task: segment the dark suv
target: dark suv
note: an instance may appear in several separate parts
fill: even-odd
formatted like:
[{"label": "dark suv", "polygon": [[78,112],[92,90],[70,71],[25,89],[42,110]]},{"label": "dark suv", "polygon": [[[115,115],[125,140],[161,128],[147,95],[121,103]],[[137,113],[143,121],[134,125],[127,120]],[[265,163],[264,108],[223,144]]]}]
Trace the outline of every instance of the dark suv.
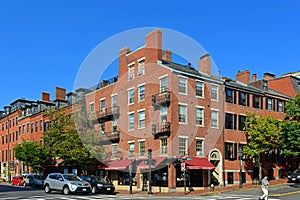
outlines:
[{"label": "dark suv", "polygon": [[52,190],[61,191],[63,192],[63,194],[67,195],[71,193],[90,193],[91,189],[91,185],[87,182],[82,180],[77,176],[73,174],[52,173],[47,176],[47,177],[44,182],[44,189],[46,193],[50,193]]},{"label": "dark suv", "polygon": [[79,176],[79,178],[90,183],[92,188],[91,191],[93,194],[100,193],[113,193],[115,189],[114,185],[105,180],[105,179],[98,176],[90,176],[84,175],[86,176]]},{"label": "dark suv", "polygon": [[294,182],[292,183],[300,182],[300,169],[297,170],[289,175],[288,176],[288,182]]}]

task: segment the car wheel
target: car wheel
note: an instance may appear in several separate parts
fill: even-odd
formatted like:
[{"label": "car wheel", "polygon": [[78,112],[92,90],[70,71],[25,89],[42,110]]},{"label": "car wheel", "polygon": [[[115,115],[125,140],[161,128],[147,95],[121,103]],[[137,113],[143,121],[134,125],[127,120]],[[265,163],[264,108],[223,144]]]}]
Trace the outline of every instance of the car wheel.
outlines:
[{"label": "car wheel", "polygon": [[93,186],[91,192],[92,194],[96,194],[97,191],[96,186]]},{"label": "car wheel", "polygon": [[70,190],[68,186],[65,186],[63,189],[63,194],[66,195],[70,194]]},{"label": "car wheel", "polygon": [[45,191],[45,193],[50,193],[51,191],[51,189],[49,185],[47,184],[44,189]]}]

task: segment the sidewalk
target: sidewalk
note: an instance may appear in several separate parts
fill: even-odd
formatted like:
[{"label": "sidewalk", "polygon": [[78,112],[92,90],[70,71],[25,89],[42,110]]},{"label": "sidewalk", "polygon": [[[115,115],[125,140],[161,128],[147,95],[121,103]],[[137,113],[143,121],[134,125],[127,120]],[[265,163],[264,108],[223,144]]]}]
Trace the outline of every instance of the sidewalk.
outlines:
[{"label": "sidewalk", "polygon": [[[153,195],[156,196],[169,196],[188,195],[208,195],[217,194],[230,191],[243,190],[256,189],[261,187],[260,184],[259,184],[246,183],[242,185],[242,188],[239,188],[239,185],[233,185],[222,187],[224,186],[216,187],[215,187],[214,191],[210,191],[210,188],[207,188],[199,190],[192,191],[188,191],[188,187],[186,194],[183,192],[176,192],[172,193],[162,192],[161,193],[157,192],[153,192]],[[144,196],[148,195],[148,192],[146,191],[134,191],[133,194],[129,194],[129,191],[127,190],[117,190],[117,195],[125,195]],[[272,185],[284,184],[287,183],[287,179],[279,179],[277,180],[271,180],[270,183],[270,187],[272,187]]]}]

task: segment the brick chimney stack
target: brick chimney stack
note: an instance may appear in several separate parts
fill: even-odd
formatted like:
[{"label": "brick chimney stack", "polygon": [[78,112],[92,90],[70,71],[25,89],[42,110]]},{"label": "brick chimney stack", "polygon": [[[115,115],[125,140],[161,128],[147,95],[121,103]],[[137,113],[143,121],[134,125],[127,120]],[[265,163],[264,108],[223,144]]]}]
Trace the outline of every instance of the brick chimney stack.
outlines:
[{"label": "brick chimney stack", "polygon": [[130,49],[129,47],[125,47],[119,50],[119,75],[120,79],[124,74],[126,74],[128,69],[127,62],[127,58],[126,54],[130,53]]},{"label": "brick chimney stack", "polygon": [[162,59],[170,62],[172,61],[172,51],[168,50],[166,50],[163,52]]},{"label": "brick chimney stack", "polygon": [[45,92],[42,92],[42,101],[45,101],[50,102],[50,94]]},{"label": "brick chimney stack", "polygon": [[256,82],[257,80],[257,74],[253,74],[252,77],[252,82]]},{"label": "brick chimney stack", "polygon": [[236,80],[245,84],[250,84],[250,72],[248,69],[244,71],[238,71],[238,73],[236,75]]},{"label": "brick chimney stack", "polygon": [[66,100],[66,89],[58,87],[56,87],[55,92],[56,96],[55,100],[59,100],[64,101]]},{"label": "brick chimney stack", "polygon": [[149,63],[157,63],[157,60],[162,60],[162,31],[157,29],[146,35],[146,51],[150,53],[146,55],[151,55],[146,57],[146,64]]},{"label": "brick chimney stack", "polygon": [[210,55],[208,54],[203,55],[201,58],[200,56],[199,67],[199,71],[208,75],[211,75],[211,64]]}]

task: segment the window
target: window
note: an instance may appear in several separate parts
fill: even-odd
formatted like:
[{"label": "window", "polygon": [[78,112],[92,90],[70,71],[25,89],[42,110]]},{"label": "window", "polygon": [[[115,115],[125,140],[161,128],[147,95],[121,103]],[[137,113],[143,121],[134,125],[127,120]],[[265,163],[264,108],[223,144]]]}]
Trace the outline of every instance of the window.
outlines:
[{"label": "window", "polygon": [[202,139],[196,139],[196,156],[203,156],[204,155],[203,152],[203,146],[204,140]]},{"label": "window", "polygon": [[145,73],[145,60],[143,59],[141,60],[139,60],[138,63],[138,68],[137,75],[140,76],[144,75]]},{"label": "window", "polygon": [[245,131],[245,126],[246,116],[239,115],[239,120],[238,118],[239,122],[239,130],[241,131]]},{"label": "window", "polygon": [[236,128],[236,124],[235,126],[236,122],[236,116],[235,114],[227,113],[225,115],[225,127],[226,129],[230,129],[235,130]]},{"label": "window", "polygon": [[199,97],[204,97],[203,82],[198,82],[197,80],[196,85],[196,96]]},{"label": "window", "polygon": [[94,111],[94,103],[90,103],[90,113],[93,113]]},{"label": "window", "polygon": [[203,118],[204,114],[202,113],[204,113],[204,109],[202,108],[198,108],[197,106],[196,111],[196,125],[204,126],[202,125],[204,125],[204,121]]},{"label": "window", "polygon": [[138,101],[142,101],[145,100],[145,86],[144,85],[139,87],[138,88]]},{"label": "window", "polygon": [[142,111],[138,112],[138,117],[139,119],[138,124],[139,128],[145,128],[145,111]]},{"label": "window", "polygon": [[31,132],[30,131],[30,125],[31,124],[27,123],[27,133]]},{"label": "window", "polygon": [[187,84],[186,85],[187,79],[185,78],[179,77],[179,93],[186,94]]},{"label": "window", "polygon": [[4,145],[4,136],[2,136],[2,145]]},{"label": "window", "polygon": [[112,159],[116,159],[116,155],[117,151],[118,151],[117,146],[118,145],[114,144],[112,146]]},{"label": "window", "polygon": [[226,91],[226,102],[230,103],[234,103],[234,94],[232,89],[230,89],[226,88],[225,93]]},{"label": "window", "polygon": [[43,120],[40,120],[40,131],[44,130],[43,129]]},{"label": "window", "polygon": [[115,133],[117,132],[117,119],[113,119],[112,122],[112,132]]},{"label": "window", "polygon": [[246,93],[245,92],[239,92],[239,105],[247,106],[246,105],[247,100]]},{"label": "window", "polygon": [[128,89],[128,104],[133,104],[134,102],[134,89],[130,89],[129,91]]},{"label": "window", "polygon": [[183,156],[188,155],[187,152],[187,138],[179,138],[179,155]]},{"label": "window", "polygon": [[111,102],[112,108],[115,108],[117,105],[117,95],[113,95],[111,98]]},{"label": "window", "polygon": [[163,155],[167,155],[167,139],[165,138],[166,139],[161,139],[160,142],[160,154]]},{"label": "window", "polygon": [[269,98],[267,98],[267,102],[266,106],[267,110],[273,110],[273,99]]},{"label": "window", "polygon": [[283,108],[283,101],[279,100],[277,100],[277,111],[279,112],[283,112],[284,111]]},{"label": "window", "polygon": [[129,144],[128,142],[129,148],[128,157],[130,158],[134,157],[134,142],[130,142]]},{"label": "window", "polygon": [[23,123],[22,128],[22,134],[26,133],[25,132],[25,125]]},{"label": "window", "polygon": [[11,138],[12,141],[10,142],[14,142],[15,137],[15,133],[14,132],[11,134],[12,140]]},{"label": "window", "polygon": [[187,114],[187,106],[185,105],[179,105],[179,123],[187,123],[187,118],[186,120]]},{"label": "window", "polygon": [[[239,150],[243,152],[244,150],[244,146],[245,148],[246,144],[241,144],[240,142],[238,149],[239,147]],[[242,160],[246,160],[247,158],[247,156],[243,154],[242,155]],[[238,159],[240,159],[239,157]]]},{"label": "window", "polygon": [[44,131],[48,131],[49,129],[49,122],[45,122],[44,127]]},{"label": "window", "polygon": [[31,133],[35,132],[34,131],[34,123],[31,123]]},{"label": "window", "polygon": [[169,109],[165,106],[161,106],[163,107],[160,107],[160,121],[161,125],[163,122],[167,122],[167,109]]},{"label": "window", "polygon": [[214,100],[218,100],[218,86],[214,85],[212,85],[211,90],[211,99]]},{"label": "window", "polygon": [[105,134],[105,122],[101,122],[100,125],[100,132],[101,134]]},{"label": "window", "polygon": [[105,112],[105,99],[101,99],[100,102],[100,112]]},{"label": "window", "polygon": [[134,79],[134,64],[133,64],[129,66],[128,69],[128,80],[130,80]]},{"label": "window", "polygon": [[134,113],[132,113],[128,115],[128,130],[134,130]]},{"label": "window", "polygon": [[38,132],[38,121],[36,121],[35,124],[35,132]]},{"label": "window", "polygon": [[218,111],[212,110],[212,114],[211,112],[212,117],[211,122],[211,126],[214,128],[218,128]]},{"label": "window", "polygon": [[162,78],[160,80],[160,93],[162,93],[166,91],[167,91],[168,85],[168,78],[166,77]]},{"label": "window", "polygon": [[225,142],[225,159],[232,160],[236,160],[237,158],[237,145],[238,144],[234,143]]},{"label": "window", "polygon": [[16,131],[16,141],[18,141],[18,131]]},{"label": "window", "polygon": [[261,108],[260,104],[261,100],[261,96],[255,95],[253,93],[252,97],[253,95],[253,107],[256,108]]},{"label": "window", "polygon": [[145,157],[145,141],[139,141],[139,157]]}]

